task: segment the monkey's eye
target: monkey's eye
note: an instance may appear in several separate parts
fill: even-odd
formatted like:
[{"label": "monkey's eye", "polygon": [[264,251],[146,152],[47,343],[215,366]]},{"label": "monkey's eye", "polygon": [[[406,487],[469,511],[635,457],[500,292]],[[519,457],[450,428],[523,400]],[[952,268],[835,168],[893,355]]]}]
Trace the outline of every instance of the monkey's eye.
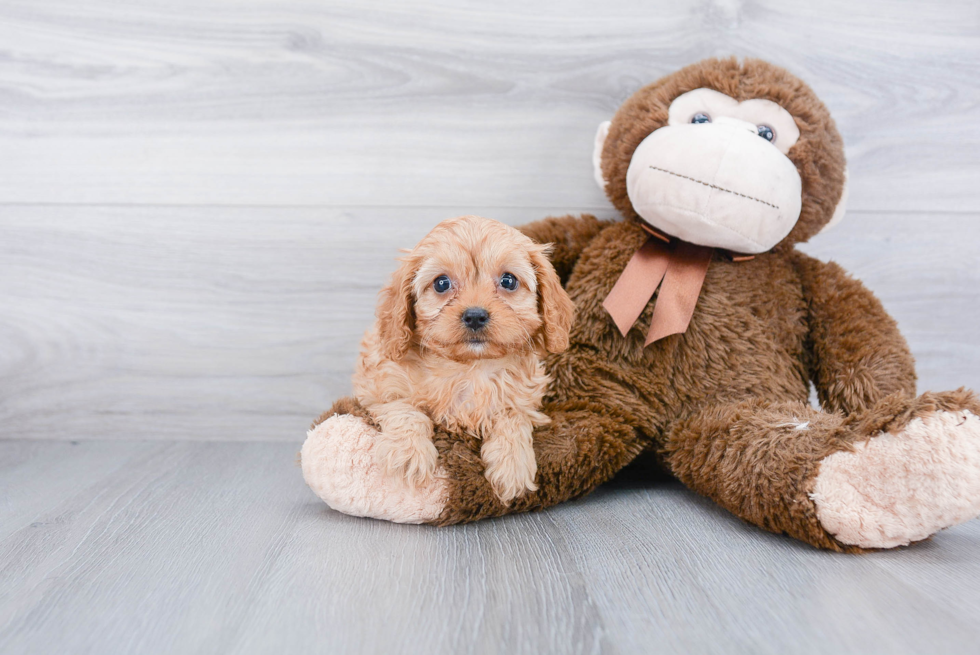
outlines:
[{"label": "monkey's eye", "polygon": [[758,125],[757,128],[758,135],[763,138],[770,142],[774,140],[775,136],[774,131],[769,126],[765,125]]},{"label": "monkey's eye", "polygon": [[502,275],[500,281],[500,286],[506,290],[513,291],[517,289],[519,285],[517,278],[511,273],[507,272]]},{"label": "monkey's eye", "polygon": [[707,114],[703,113],[697,113],[691,118],[691,123],[696,124],[711,123],[711,118]]},{"label": "monkey's eye", "polygon": [[448,291],[452,288],[452,284],[448,276],[444,275],[438,276],[433,283],[433,288],[437,293],[442,294]]}]

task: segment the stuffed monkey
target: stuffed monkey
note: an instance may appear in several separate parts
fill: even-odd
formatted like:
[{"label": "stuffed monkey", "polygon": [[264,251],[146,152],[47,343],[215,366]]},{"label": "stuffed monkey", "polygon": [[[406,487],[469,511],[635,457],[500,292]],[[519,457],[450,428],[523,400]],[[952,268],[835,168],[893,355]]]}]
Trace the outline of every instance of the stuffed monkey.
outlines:
[{"label": "stuffed monkey", "polygon": [[[644,451],[652,452],[679,481],[752,524],[828,549],[851,552],[904,545],[980,515],[980,401],[968,390],[916,395],[913,358],[896,324],[873,294],[834,263],[822,263],[794,249],[843,215],[847,177],[842,141],[829,112],[806,84],[782,69],[759,60],[711,59],[686,67],[638,91],[598,130],[594,159],[596,178],[625,220],[604,222],[591,216],[551,218],[520,228],[538,242],[554,244],[553,262],[577,308],[568,350],[547,359],[552,382],[543,410],[553,421],[534,433],[538,489],[505,504],[498,500],[483,475],[479,441],[471,435],[435,432],[441,464],[436,478],[416,489],[386,477],[371,457],[377,427],[354,400],[342,399],[315,424],[301,452],[305,480],[331,507],[346,513],[398,521],[445,525],[546,507],[590,492]],[[822,410],[808,404],[811,381],[817,391]]]}]

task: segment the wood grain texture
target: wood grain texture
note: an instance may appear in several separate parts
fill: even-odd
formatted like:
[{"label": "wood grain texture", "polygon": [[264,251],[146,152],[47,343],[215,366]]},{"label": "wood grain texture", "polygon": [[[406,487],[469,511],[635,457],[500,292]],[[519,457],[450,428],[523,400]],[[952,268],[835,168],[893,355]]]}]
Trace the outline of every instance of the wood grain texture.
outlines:
[{"label": "wood grain texture", "polygon": [[[350,377],[361,336],[372,321],[377,291],[393,268],[399,248],[412,245],[439,220],[474,208],[140,208],[14,207],[0,218],[0,295],[5,310],[0,314],[0,436],[25,438],[163,438],[233,440],[297,440],[311,420],[335,398],[350,393]],[[838,261],[876,292],[898,321],[918,360],[921,389],[980,388],[980,271],[975,254],[980,243],[980,214],[941,216],[855,212],[841,225],[805,246],[815,256]],[[526,210],[482,208],[479,212],[514,224],[540,217]]]},{"label": "wood grain texture", "polygon": [[[979,576],[980,521],[954,528],[915,548],[855,557],[826,553],[742,523],[673,482],[651,481],[649,472],[637,467],[590,497],[540,513],[447,528],[404,526],[344,516],[327,509],[303,484],[294,461],[295,445],[173,442],[32,442],[0,441],[0,468],[0,484],[65,469],[64,487],[43,497],[19,495],[9,502],[0,547],[0,652],[11,655],[45,652],[98,653],[582,653],[873,653],[972,652],[980,633],[980,589],[965,582]],[[114,462],[100,469],[69,464],[95,459]]]},{"label": "wood grain texture", "polygon": [[606,205],[592,178],[590,159],[594,130],[639,86],[708,55],[758,56],[785,66],[810,83],[829,106],[844,135],[850,161],[852,207],[865,210],[980,211],[975,184],[980,175],[980,19],[975,0],[892,2],[773,0],[519,2],[355,1],[321,3],[273,0],[176,2],[90,0],[81,7],[72,0],[4,0],[0,5],[0,99],[3,122],[0,131],[0,203],[473,206],[598,208]]}]

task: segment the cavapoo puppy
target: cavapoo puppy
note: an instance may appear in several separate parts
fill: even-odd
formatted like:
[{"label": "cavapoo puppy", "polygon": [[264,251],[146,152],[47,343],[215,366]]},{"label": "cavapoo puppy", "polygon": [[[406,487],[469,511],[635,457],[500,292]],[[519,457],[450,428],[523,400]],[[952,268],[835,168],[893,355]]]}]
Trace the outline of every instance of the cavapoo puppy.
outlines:
[{"label": "cavapoo puppy", "polygon": [[403,474],[410,484],[420,484],[435,472],[438,452],[432,442],[434,422],[452,430],[466,430],[481,438],[485,474],[499,498],[505,503],[536,487],[534,480],[537,468],[532,443],[533,428],[550,420],[538,410],[549,380],[541,360],[545,352],[560,352],[567,348],[573,307],[546,255],[550,246],[539,245],[515,229],[489,219],[468,216],[442,221],[406,257],[380,295],[376,324],[365,334],[353,381],[355,395],[382,428],[376,450],[383,466]]}]

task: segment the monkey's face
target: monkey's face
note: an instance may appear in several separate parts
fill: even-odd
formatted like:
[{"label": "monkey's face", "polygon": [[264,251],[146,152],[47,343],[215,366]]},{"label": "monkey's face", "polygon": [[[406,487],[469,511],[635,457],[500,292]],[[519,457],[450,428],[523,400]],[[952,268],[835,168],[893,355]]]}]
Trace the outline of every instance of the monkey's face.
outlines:
[{"label": "monkey's face", "polygon": [[656,130],[642,141],[634,153],[627,172],[628,196],[637,214],[655,228],[689,242],[753,254],[769,250],[786,236],[798,220],[801,207],[801,180],[796,168],[785,155],[800,135],[791,115],[772,101],[753,99],[741,103],[719,92],[702,88],[680,95],[670,104],[668,124]]},{"label": "monkey's face", "polygon": [[[616,133],[638,142],[630,153],[630,144],[606,144],[610,123],[600,125],[594,158],[600,185],[605,155],[630,159],[610,168],[618,178],[610,195],[621,194],[634,215],[659,231],[692,243],[750,254],[768,251],[788,236],[800,220],[806,196],[804,176],[820,177],[823,154],[812,146],[840,147],[837,134],[808,134],[811,141],[791,153],[802,137],[796,118],[786,108],[767,98],[754,96],[739,84],[730,91],[741,99],[705,86],[671,95],[685,87],[662,82],[637,94],[642,100],[616,116],[615,121],[647,123],[640,133],[636,125],[620,126]],[[811,218],[827,224],[831,211]],[[732,62],[721,62],[712,62],[723,68],[731,68]],[[770,94],[774,94],[772,83],[765,88]],[[802,94],[811,94],[807,88],[796,92]],[[788,73],[771,67],[786,77]]]}]

